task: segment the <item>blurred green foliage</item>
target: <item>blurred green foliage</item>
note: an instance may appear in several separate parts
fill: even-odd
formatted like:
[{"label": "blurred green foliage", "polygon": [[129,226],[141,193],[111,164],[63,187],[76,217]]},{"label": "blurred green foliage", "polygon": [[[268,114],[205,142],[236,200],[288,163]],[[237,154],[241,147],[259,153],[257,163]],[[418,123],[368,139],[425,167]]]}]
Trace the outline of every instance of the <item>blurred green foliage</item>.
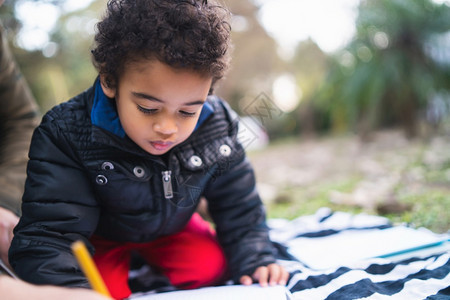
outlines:
[{"label": "blurred green foliage", "polygon": [[[330,120],[332,129],[339,131],[353,130],[365,137],[373,130],[391,126],[401,126],[408,136],[418,136],[420,122],[425,121],[436,127],[449,110],[450,70],[450,7],[444,4],[437,4],[429,0],[365,0],[360,3],[356,25],[357,33],[353,41],[342,51],[333,56],[329,72],[327,77],[318,91],[315,103],[321,112],[325,113]],[[431,115],[426,113],[433,109],[434,101],[442,97],[446,99],[445,108],[441,115]]]},{"label": "blurred green foliage", "polygon": [[[93,83],[96,73],[90,61],[90,49],[94,37],[88,32],[94,28],[87,28],[88,22],[100,16],[100,5],[103,9],[104,1],[95,1],[89,6],[84,9],[71,12],[64,12],[63,7],[65,0],[48,0],[44,1],[23,0],[19,1],[6,1],[0,9],[0,18],[7,29],[11,47],[24,74],[43,113],[53,106],[74,96],[88,87]],[[47,46],[56,48],[51,56],[45,55],[47,48],[30,50],[21,48],[17,39],[23,26],[21,20],[17,19],[17,6],[27,2],[42,4],[52,4],[60,10],[60,16],[53,30],[49,32],[49,42]]]}]

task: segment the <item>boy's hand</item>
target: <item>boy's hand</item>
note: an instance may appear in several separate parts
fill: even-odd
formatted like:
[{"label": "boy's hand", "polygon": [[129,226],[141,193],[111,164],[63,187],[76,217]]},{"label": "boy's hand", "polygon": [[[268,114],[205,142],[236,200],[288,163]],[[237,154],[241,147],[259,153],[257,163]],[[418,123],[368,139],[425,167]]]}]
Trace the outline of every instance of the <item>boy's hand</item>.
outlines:
[{"label": "boy's hand", "polygon": [[274,263],[267,266],[262,266],[257,268],[251,277],[247,275],[241,276],[240,283],[244,285],[251,285],[253,282],[253,280],[258,281],[261,286],[264,287],[268,285],[273,286],[278,284],[281,285],[286,285],[287,281],[289,277],[289,273],[280,265]]}]

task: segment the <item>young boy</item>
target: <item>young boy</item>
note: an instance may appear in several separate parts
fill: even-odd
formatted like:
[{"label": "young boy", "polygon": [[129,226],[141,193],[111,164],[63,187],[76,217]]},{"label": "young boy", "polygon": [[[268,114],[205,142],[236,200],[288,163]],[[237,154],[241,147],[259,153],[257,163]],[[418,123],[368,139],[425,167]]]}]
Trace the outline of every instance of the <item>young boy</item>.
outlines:
[{"label": "young boy", "polygon": [[[225,103],[211,93],[214,85],[223,75],[228,66],[230,30],[227,11],[212,1],[200,0],[110,0],[105,18],[98,25],[93,60],[100,74],[93,87],[48,112],[33,135],[27,179],[22,208],[23,214],[17,227],[10,251],[10,263],[21,278],[34,283],[70,286],[89,286],[69,248],[75,240],[83,240],[95,254],[94,259],[113,297],[119,299],[128,297],[131,292],[127,283],[131,252],[137,252],[154,268],[166,275],[174,286],[181,288],[194,288],[221,283],[230,278],[247,285],[256,279],[262,285],[286,284],[288,273],[275,262],[266,224],[264,209],[255,188],[254,174],[237,139],[237,118]],[[216,227],[215,232],[195,211],[201,196],[205,197]]]}]

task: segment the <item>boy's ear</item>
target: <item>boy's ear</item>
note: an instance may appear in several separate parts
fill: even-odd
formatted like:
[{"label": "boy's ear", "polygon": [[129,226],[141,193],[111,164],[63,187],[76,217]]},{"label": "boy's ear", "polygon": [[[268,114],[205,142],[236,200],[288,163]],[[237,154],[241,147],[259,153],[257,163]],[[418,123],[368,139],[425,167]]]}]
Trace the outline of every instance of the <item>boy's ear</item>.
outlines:
[{"label": "boy's ear", "polygon": [[109,98],[115,98],[116,90],[115,88],[111,88],[106,85],[104,76],[100,75],[100,81],[102,89],[105,95]]}]

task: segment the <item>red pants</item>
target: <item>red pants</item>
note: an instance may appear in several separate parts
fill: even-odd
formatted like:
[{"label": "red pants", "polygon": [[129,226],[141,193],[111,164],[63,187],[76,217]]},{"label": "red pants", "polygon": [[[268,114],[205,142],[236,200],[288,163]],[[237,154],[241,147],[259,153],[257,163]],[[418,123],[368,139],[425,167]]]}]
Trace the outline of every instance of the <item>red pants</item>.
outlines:
[{"label": "red pants", "polygon": [[201,218],[199,214],[194,214],[185,228],[179,233],[169,236],[163,237],[148,243],[121,243],[107,240],[97,237],[90,238],[96,250],[93,258],[113,298],[120,299],[129,297],[131,293],[128,284],[128,277],[130,261],[130,254],[132,250],[136,251],[153,267],[167,276],[172,284],[179,288],[190,289],[217,284],[222,280],[226,270],[226,260],[224,254],[215,237],[215,233],[208,223]]}]

